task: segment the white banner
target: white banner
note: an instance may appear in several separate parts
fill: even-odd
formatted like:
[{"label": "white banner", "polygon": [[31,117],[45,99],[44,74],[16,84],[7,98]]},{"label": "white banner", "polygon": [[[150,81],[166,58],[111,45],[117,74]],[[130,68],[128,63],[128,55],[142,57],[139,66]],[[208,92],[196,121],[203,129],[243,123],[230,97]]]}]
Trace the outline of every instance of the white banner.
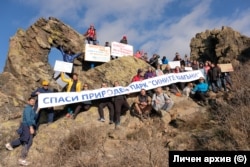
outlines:
[{"label": "white banner", "polygon": [[177,65],[179,68],[180,66],[180,61],[169,61],[168,63],[171,69],[175,69]]},{"label": "white banner", "polygon": [[106,47],[97,45],[86,44],[85,47],[85,59],[84,59],[85,61],[102,62],[106,62],[110,61],[110,47]]},{"label": "white banner", "polygon": [[73,64],[74,63],[70,63],[62,61],[56,60],[54,68],[54,71],[56,71],[70,73],[72,72]]},{"label": "white banner", "polygon": [[112,42],[111,45],[111,55],[115,57],[129,56],[133,56],[134,52],[133,54],[133,46],[131,45],[121,43],[117,42]]},{"label": "white banner", "polygon": [[152,78],[148,79],[142,81],[134,82],[125,87],[116,87],[102,88],[94,90],[83,91],[79,92],[70,92],[48,93],[40,93],[38,96],[38,104],[39,108],[43,108],[57,106],[74,103],[85,101],[93,100],[110,97],[115,96],[137,92],[139,92],[142,88],[147,90],[179,82],[189,82],[194,80],[198,80],[200,77],[204,77],[200,70],[195,70],[195,71],[179,73],[173,73]]}]

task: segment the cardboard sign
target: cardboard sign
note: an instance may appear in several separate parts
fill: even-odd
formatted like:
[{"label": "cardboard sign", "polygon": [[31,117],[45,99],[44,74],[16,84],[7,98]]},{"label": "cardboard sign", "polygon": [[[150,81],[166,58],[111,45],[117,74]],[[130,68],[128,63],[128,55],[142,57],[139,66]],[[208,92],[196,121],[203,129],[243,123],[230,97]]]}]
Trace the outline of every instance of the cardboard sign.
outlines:
[{"label": "cardboard sign", "polygon": [[112,42],[111,45],[111,55],[116,57],[129,56],[133,56],[133,46],[131,45],[121,43],[117,42]]},{"label": "cardboard sign", "polygon": [[[63,81],[62,80],[60,76],[60,73],[62,72],[56,71],[55,72],[53,77],[59,85],[63,88],[68,84]],[[66,74],[64,74],[65,78],[67,79],[71,78]]]},{"label": "cardboard sign", "polygon": [[70,73],[72,72],[73,64],[74,63],[70,63],[62,61],[56,60],[54,68],[54,71],[56,71]]},{"label": "cardboard sign", "polygon": [[175,69],[177,65],[179,68],[181,65],[180,66],[180,61],[169,61],[168,63],[171,69]]},{"label": "cardboard sign", "polygon": [[231,63],[227,64],[219,64],[217,65],[221,68],[221,72],[230,72],[234,71],[233,67]]},{"label": "cardboard sign", "polygon": [[106,47],[97,45],[86,44],[85,47],[85,55],[84,59],[85,61],[100,62],[106,62],[110,61],[110,47]]},{"label": "cardboard sign", "polygon": [[192,67],[185,67],[185,71],[192,71],[193,70]]}]

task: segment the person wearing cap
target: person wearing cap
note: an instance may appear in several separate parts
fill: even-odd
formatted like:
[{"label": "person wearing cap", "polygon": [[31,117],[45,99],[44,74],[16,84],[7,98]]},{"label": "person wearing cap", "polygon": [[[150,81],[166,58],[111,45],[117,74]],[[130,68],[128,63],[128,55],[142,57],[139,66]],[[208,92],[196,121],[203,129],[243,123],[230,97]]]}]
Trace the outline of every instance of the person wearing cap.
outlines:
[{"label": "person wearing cap", "polygon": [[[40,124],[39,121],[42,111],[43,112],[47,113],[48,118],[47,121],[48,124],[52,123],[54,119],[54,111],[53,107],[39,109],[38,106],[38,98],[37,98],[36,102],[34,106],[34,110],[37,114],[36,122],[36,126],[37,130]],[[38,95],[41,93],[53,93],[53,91],[48,88],[49,84],[50,83],[46,80],[42,81],[42,87],[37,88],[36,90],[31,93],[31,97],[38,97]]]},{"label": "person wearing cap", "polygon": [[208,88],[208,84],[203,81],[205,80],[204,77],[200,77],[199,79],[199,83],[192,89],[191,93],[193,96],[193,98],[197,99],[198,103],[198,104],[202,105],[202,106],[207,104],[206,100]]},{"label": "person wearing cap", "polygon": [[120,43],[127,44],[128,44],[127,37],[124,35],[120,41]]},{"label": "person wearing cap", "polygon": [[138,69],[137,71],[137,75],[136,75],[133,77],[131,82],[141,81],[144,80],[143,70],[142,69]]},{"label": "person wearing cap", "polygon": [[84,35],[85,36],[87,41],[88,41],[88,43],[89,45],[91,40],[92,42],[93,43],[91,44],[96,45],[97,40],[97,36],[96,29],[95,30],[94,25],[91,24],[90,26]]}]

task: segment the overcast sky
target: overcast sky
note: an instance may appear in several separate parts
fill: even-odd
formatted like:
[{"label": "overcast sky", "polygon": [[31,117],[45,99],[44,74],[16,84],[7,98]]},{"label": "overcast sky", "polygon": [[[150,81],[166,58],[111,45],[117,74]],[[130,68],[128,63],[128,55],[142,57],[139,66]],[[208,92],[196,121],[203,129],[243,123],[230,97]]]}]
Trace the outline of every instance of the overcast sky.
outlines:
[{"label": "overcast sky", "polygon": [[[50,16],[56,17],[73,28],[80,33],[84,33],[90,24],[94,24],[97,30],[100,45],[104,45],[105,41],[119,41],[123,35],[127,36],[129,44],[134,45],[134,51],[139,49],[149,53],[150,58],[153,52],[172,60],[176,51],[182,55],[191,53],[189,46],[191,38],[197,33],[209,29],[219,29],[223,26],[229,26],[245,35],[250,36],[250,0],[9,0],[0,2],[1,7],[0,14],[1,20],[0,39],[0,72],[2,72],[8,52],[9,46],[9,38],[15,34],[18,28],[26,29],[36,21],[40,17],[48,18]],[[50,54],[57,54],[61,57],[60,53],[54,50]],[[50,58],[51,65],[55,60]]]}]

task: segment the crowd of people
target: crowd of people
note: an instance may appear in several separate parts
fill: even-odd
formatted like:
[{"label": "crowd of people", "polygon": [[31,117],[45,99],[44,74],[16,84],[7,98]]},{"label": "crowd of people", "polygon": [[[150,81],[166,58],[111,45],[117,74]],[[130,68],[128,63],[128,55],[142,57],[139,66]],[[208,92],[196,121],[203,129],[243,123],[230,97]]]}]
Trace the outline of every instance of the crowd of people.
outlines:
[{"label": "crowd of people", "polygon": [[[131,82],[136,82],[155,77],[172,73],[179,73],[187,71],[187,66],[193,70],[200,70],[204,77],[202,77],[197,81],[186,83],[181,82],[168,85],[150,90],[141,89],[141,91],[137,93],[134,102],[130,106],[127,100],[127,95],[120,95],[112,97],[99,99],[96,99],[97,109],[99,116],[98,121],[105,122],[104,112],[104,108],[107,107],[109,112],[109,123],[110,125],[114,124],[116,129],[119,129],[122,115],[126,114],[130,109],[135,116],[137,116],[140,120],[149,119],[152,112],[154,112],[162,117],[168,112],[170,111],[174,104],[174,102],[166,90],[175,95],[180,96],[190,97],[197,101],[197,103],[203,106],[207,105],[208,90],[216,93],[219,91],[228,91],[232,89],[232,81],[228,72],[221,72],[220,68],[216,63],[208,61],[203,62],[199,62],[196,60],[191,60],[186,54],[182,60],[180,53],[176,53],[173,61],[180,61],[180,66],[176,66],[175,68],[170,68],[169,61],[164,55],[161,60],[161,57],[155,53],[148,61],[147,53],[143,53],[142,51],[137,51],[134,56],[136,58],[145,60],[148,64],[148,68],[146,70],[138,69],[136,75],[132,77]],[[39,109],[37,104],[38,100],[37,98],[40,93],[54,93],[49,88],[49,81],[44,80],[41,87],[32,92],[30,97],[23,111],[22,122],[18,130],[19,138],[5,145],[7,150],[12,150],[19,145],[23,145],[23,148],[21,152],[21,158],[18,160],[20,165],[26,165],[30,164],[26,160],[29,149],[32,144],[33,138],[40,125],[40,116],[43,111],[48,115],[47,122],[49,126],[54,120],[54,112],[53,107]],[[61,80],[66,83],[67,83],[66,92],[77,92],[89,90],[89,85],[86,83],[82,84],[78,77],[78,75],[72,71],[71,78],[66,78],[65,73],[61,73]],[[93,101],[86,101],[67,105],[63,108],[67,112],[66,117],[75,120],[80,111],[88,111],[93,105]],[[97,39],[96,30],[92,24],[84,35],[86,38],[87,42],[96,45],[99,43]],[[63,47],[59,46],[58,48],[62,53],[64,61],[72,63],[75,58],[79,57],[82,53],[75,54],[70,51],[64,51]],[[121,43],[128,44],[127,37],[124,35],[120,41]],[[109,87],[107,83],[103,82],[99,88],[105,88]],[[120,85],[119,81],[115,81],[112,86],[115,87]],[[104,45],[110,45],[107,41]]]}]

